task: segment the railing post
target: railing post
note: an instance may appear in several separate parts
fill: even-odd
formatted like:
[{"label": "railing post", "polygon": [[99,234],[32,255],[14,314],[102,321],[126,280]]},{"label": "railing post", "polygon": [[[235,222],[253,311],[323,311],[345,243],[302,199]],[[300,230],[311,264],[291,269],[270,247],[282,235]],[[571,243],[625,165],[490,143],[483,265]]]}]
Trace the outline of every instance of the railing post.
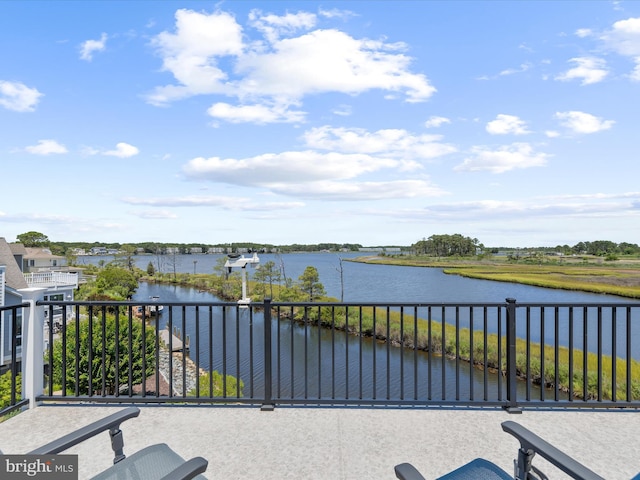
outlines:
[{"label": "railing post", "polygon": [[274,411],[275,406],[272,400],[272,326],[271,303],[271,298],[265,298],[264,301],[264,402],[261,407],[261,411]]},{"label": "railing post", "polygon": [[512,298],[507,298],[506,320],[507,334],[507,362],[506,366],[507,388],[507,403],[504,408],[510,413],[522,413],[522,409],[518,407],[517,400],[517,382],[516,351],[516,299]]},{"label": "railing post", "polygon": [[44,393],[44,306],[36,306],[36,302],[44,299],[45,288],[27,288],[19,290],[24,302],[29,304],[26,317],[23,313],[22,346],[22,386],[23,398],[29,400],[29,409],[37,406],[36,398]]}]

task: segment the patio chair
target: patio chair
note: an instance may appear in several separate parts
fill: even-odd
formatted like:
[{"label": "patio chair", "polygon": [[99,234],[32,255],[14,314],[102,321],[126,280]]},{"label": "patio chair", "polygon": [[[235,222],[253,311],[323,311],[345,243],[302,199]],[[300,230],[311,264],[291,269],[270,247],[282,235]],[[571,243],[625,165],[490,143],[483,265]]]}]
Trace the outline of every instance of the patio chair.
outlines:
[{"label": "patio chair", "polygon": [[[439,478],[438,480],[514,480],[545,480],[549,478],[531,463],[536,453],[568,475],[572,478],[582,480],[604,480],[603,478],[524,427],[512,421],[506,421],[501,424],[503,430],[516,438],[520,443],[517,459],[514,463],[514,475],[509,474],[493,463],[481,458],[476,459],[465,465]],[[395,466],[396,477],[401,480],[426,480],[409,462]]]},{"label": "patio chair", "polygon": [[102,432],[109,431],[114,456],[113,465],[98,475],[94,476],[92,480],[174,480],[205,479],[201,474],[206,470],[208,463],[204,458],[198,457],[186,461],[165,444],[152,445],[126,457],[123,451],[124,443],[120,425],[124,420],[139,416],[140,410],[136,407],[129,407],[90,424],[30,452],[35,455],[52,454],[57,454]]}]

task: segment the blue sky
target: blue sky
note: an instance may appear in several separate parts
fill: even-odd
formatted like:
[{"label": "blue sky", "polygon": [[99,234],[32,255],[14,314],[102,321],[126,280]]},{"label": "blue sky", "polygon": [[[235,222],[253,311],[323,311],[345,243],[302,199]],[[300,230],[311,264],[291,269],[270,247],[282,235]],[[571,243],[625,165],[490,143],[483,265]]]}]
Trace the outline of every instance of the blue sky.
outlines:
[{"label": "blue sky", "polygon": [[18,234],[35,229],[55,241],[222,243],[247,241],[273,244],[347,242],[368,245],[407,245],[434,234],[464,234],[490,246],[551,246],[597,240],[640,243],[639,135],[640,131],[640,1],[499,2],[468,1],[215,2],[0,1],[0,155],[2,159],[0,197],[0,235],[12,242]]}]

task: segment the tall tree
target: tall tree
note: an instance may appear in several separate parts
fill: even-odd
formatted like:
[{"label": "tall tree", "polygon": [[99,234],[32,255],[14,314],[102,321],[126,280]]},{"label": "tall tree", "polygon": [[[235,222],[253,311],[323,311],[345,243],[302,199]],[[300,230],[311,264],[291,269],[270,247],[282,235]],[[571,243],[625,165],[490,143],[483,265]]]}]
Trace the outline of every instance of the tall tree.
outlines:
[{"label": "tall tree", "polygon": [[273,298],[273,284],[281,281],[282,276],[280,271],[276,265],[274,261],[268,261],[259,267],[255,272],[253,276],[256,281],[264,283],[268,283],[270,288],[270,297]]},{"label": "tall tree", "polygon": [[299,283],[299,287],[304,293],[308,295],[309,301],[313,302],[315,298],[326,294],[323,284],[319,280],[319,274],[316,268],[312,266],[307,266],[302,275],[298,279]]},{"label": "tall tree", "polygon": [[30,231],[22,234],[17,235],[17,240],[21,243],[26,247],[47,247],[50,243],[49,238],[45,235],[39,232],[34,231]]},{"label": "tall tree", "polygon": [[106,300],[123,301],[131,297],[135,292],[138,286],[138,282],[136,276],[128,270],[109,264],[98,273],[95,281],[82,285],[76,297],[78,299],[97,301],[102,300]]}]

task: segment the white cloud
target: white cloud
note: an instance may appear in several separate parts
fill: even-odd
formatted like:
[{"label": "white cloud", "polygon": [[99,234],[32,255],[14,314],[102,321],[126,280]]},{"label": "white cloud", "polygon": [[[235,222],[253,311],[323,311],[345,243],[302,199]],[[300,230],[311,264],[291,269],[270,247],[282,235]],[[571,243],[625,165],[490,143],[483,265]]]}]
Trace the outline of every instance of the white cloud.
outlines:
[{"label": "white cloud", "polygon": [[532,63],[523,63],[525,64],[521,64],[518,68],[512,68],[506,69],[500,72],[499,74],[500,76],[504,76],[513,75],[518,73],[522,73],[528,70],[532,67]]},{"label": "white cloud", "polygon": [[264,15],[261,10],[255,9],[249,13],[249,24],[263,34],[269,42],[274,42],[283,35],[291,35],[300,30],[308,30],[316,26],[317,18],[315,14],[306,12],[299,12],[295,14],[289,13],[282,16],[271,14]]},{"label": "white cloud", "polygon": [[576,64],[576,66],[561,74],[555,77],[556,80],[564,81],[568,81],[576,79],[582,79],[581,85],[587,85],[601,82],[607,76],[609,72],[606,67],[606,62],[602,59],[591,57],[577,57],[569,60],[569,62]]},{"label": "white cloud", "polygon": [[635,59],[636,65],[634,69],[630,75],[631,80],[640,82],[640,56],[636,58]]},{"label": "white cloud", "polygon": [[0,106],[1,106],[9,110],[20,112],[30,112],[35,110],[35,107],[43,94],[39,92],[36,88],[31,88],[19,82],[0,81]]},{"label": "white cloud", "polygon": [[352,108],[350,105],[342,104],[332,109],[332,113],[335,115],[342,116],[350,116],[352,113]]},{"label": "white cloud", "polygon": [[436,128],[441,126],[444,124],[449,124],[452,122],[448,118],[440,116],[431,116],[425,123],[425,127],[428,128]]},{"label": "white cloud", "polygon": [[374,154],[381,154],[396,158],[413,159],[427,159],[442,156],[457,151],[454,146],[440,142],[442,135],[414,135],[404,129],[386,129],[370,132],[364,129],[352,128],[336,128],[329,126],[324,126],[311,129],[305,132],[303,136],[306,145],[312,148],[333,151]]},{"label": "white cloud", "polygon": [[420,218],[456,220],[476,220],[480,218],[486,221],[491,219],[510,218],[530,219],[537,218],[576,218],[583,217],[596,219],[604,217],[638,215],[637,209],[634,205],[640,198],[640,194],[636,193],[619,195],[608,195],[592,194],[561,197],[537,197],[515,201],[493,200],[481,200],[465,202],[446,203],[430,205],[422,209],[395,212],[395,216],[412,219]]},{"label": "white cloud", "polygon": [[441,189],[424,180],[407,180],[373,182],[335,182],[329,181],[300,184],[278,184],[271,187],[273,191],[280,194],[298,196],[306,198],[321,198],[325,200],[339,201],[344,200],[375,200],[408,198],[441,196],[447,193]]},{"label": "white cloud", "polygon": [[640,17],[636,18],[629,18],[625,20],[618,21],[613,24],[612,29],[604,33],[601,38],[607,46],[619,54],[625,56],[635,57],[640,56]]},{"label": "white cloud", "polygon": [[559,120],[562,125],[575,133],[586,134],[596,133],[601,131],[610,129],[616,122],[612,120],[603,120],[602,118],[586,113],[578,111],[569,111],[565,112],[557,112],[554,117]]},{"label": "white cloud", "polygon": [[575,35],[581,38],[584,38],[593,35],[593,33],[591,29],[586,28],[582,28],[577,30],[576,29]]},{"label": "white cloud", "polygon": [[157,210],[152,210],[150,211],[146,211],[132,212],[132,214],[140,218],[147,219],[175,219],[179,217],[175,213],[164,210],[155,211]]},{"label": "white cloud", "polygon": [[486,126],[486,131],[491,134],[496,135],[512,134],[519,135],[530,133],[526,126],[526,123],[517,116],[502,114],[498,114],[495,120],[488,122]]},{"label": "white cloud", "polygon": [[477,146],[472,148],[471,152],[471,156],[465,159],[463,163],[454,168],[455,171],[488,171],[492,173],[503,173],[512,170],[543,166],[547,163],[548,154],[536,152],[530,144],[526,143],[514,143],[494,150],[484,146]]},{"label": "white cloud", "polygon": [[129,144],[121,142],[116,145],[116,149],[103,152],[102,154],[108,156],[113,156],[121,158],[128,158],[136,155],[140,152],[138,148]]},{"label": "white cloud", "polygon": [[92,61],[94,52],[104,51],[106,47],[106,44],[108,37],[106,33],[102,33],[100,39],[101,40],[88,40],[82,43],[80,47],[80,59],[87,61]]},{"label": "white cloud", "polygon": [[430,97],[435,91],[424,75],[409,73],[410,58],[397,52],[405,46],[364,39],[358,40],[339,30],[317,30],[298,37],[282,39],[274,43],[270,52],[242,56],[237,63],[239,71],[246,74],[239,84],[241,94],[293,99],[299,99],[306,95],[327,92],[337,92],[354,95],[370,90],[379,89],[389,92],[405,92],[407,102],[420,102]]},{"label": "white cloud", "polygon": [[[289,112],[290,105],[299,105],[303,97],[314,94],[332,92],[355,95],[371,90],[404,95],[407,102],[421,102],[429,98],[435,91],[424,74],[410,72],[411,58],[404,54],[407,45],[380,40],[356,39],[341,31],[330,29],[307,31],[315,26],[316,15],[303,12],[281,16],[264,15],[255,10],[250,17],[250,25],[262,33],[265,40],[244,43],[242,28],[232,15],[219,11],[209,14],[180,9],[176,14],[176,33],[162,32],[152,42],[163,59],[163,69],[172,73],[178,83],[156,88],[147,98],[151,104],[161,105],[193,95],[218,94],[236,98],[239,104],[217,103],[209,110],[211,115],[236,122],[244,121],[267,122],[302,121],[302,112]],[[230,67],[224,69],[219,62],[223,59]]]},{"label": "white cloud", "polygon": [[203,196],[191,195],[193,196],[171,197],[157,197],[149,198],[127,197],[122,199],[123,202],[133,205],[144,205],[154,207],[218,207],[229,210],[256,211],[294,209],[304,207],[304,202],[262,202],[256,203],[253,199],[246,197],[218,196]]},{"label": "white cloud", "polygon": [[242,123],[249,122],[258,124],[277,123],[296,123],[304,120],[305,112],[292,110],[289,110],[288,105],[278,104],[274,105],[260,104],[235,106],[227,103],[219,102],[210,107],[206,112],[213,118],[225,120],[231,123]]},{"label": "white cloud", "polygon": [[163,59],[163,70],[171,72],[179,84],[156,88],[147,98],[149,102],[155,105],[162,105],[175,100],[198,94],[231,93],[233,88],[227,84],[228,79],[227,74],[217,66],[217,58],[240,55],[243,51],[242,28],[231,14],[223,12],[215,12],[210,15],[184,9],[176,11],[175,33],[163,32],[152,39],[152,44]]},{"label": "white cloud", "polygon": [[549,131],[545,131],[545,135],[549,138],[556,138],[560,136],[560,132],[552,130],[547,130]]},{"label": "white cloud", "polygon": [[32,146],[28,146],[24,149],[29,153],[39,155],[59,154],[63,154],[68,152],[67,148],[63,145],[54,140],[48,139],[43,140],[39,140],[37,145]]},{"label": "white cloud", "polygon": [[401,162],[388,158],[379,158],[364,154],[321,153],[313,151],[291,151],[277,154],[266,154],[244,159],[222,159],[218,157],[205,158],[201,157],[193,159],[186,164],[183,169],[186,175],[191,178],[241,185],[260,186],[268,186],[272,184],[291,183],[306,183],[322,180],[341,180],[353,178],[363,174],[377,171],[386,168],[396,168]]},{"label": "white cloud", "polygon": [[348,10],[336,9],[327,10],[320,8],[318,14],[323,17],[328,18],[336,18],[344,20],[348,20],[350,18],[358,15],[353,12]]}]

